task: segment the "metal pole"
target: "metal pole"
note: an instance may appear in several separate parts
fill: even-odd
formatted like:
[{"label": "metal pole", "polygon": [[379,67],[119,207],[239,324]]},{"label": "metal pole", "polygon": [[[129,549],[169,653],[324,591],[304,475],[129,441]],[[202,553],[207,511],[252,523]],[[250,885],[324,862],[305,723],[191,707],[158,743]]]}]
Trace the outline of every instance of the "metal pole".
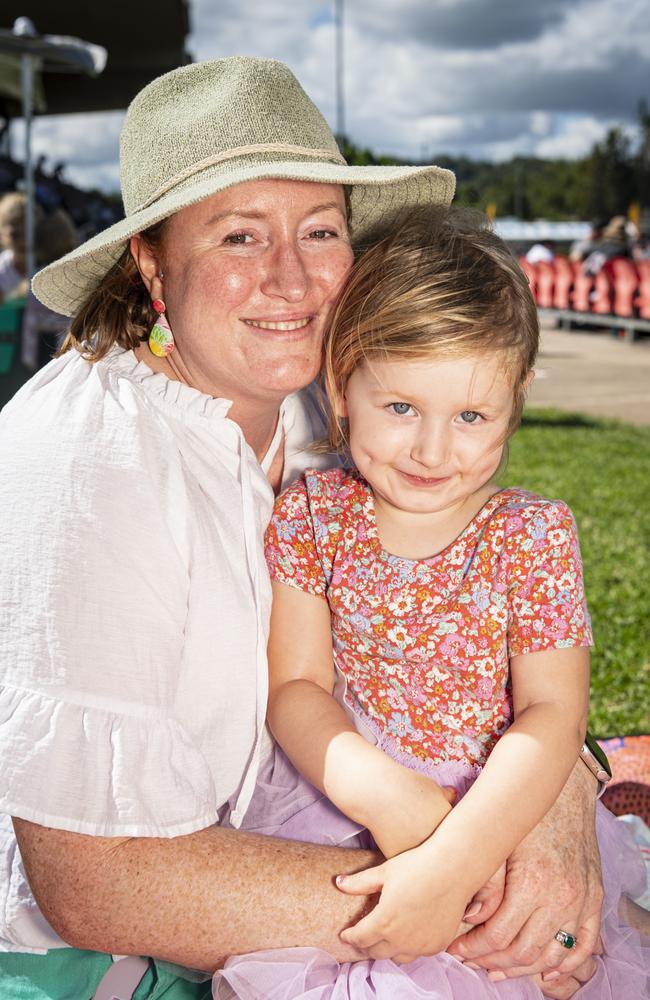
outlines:
[{"label": "metal pole", "polygon": [[344,81],[344,60],[343,27],[344,0],[336,0],[336,14],[335,18],[336,36],[336,56],[335,60],[336,74],[336,135],[340,147],[343,143],[345,135]]},{"label": "metal pole", "polygon": [[33,166],[31,152],[31,136],[33,101],[33,85],[34,57],[24,53],[21,58],[22,94],[22,109],[25,126],[25,192],[26,196],[25,217],[26,269],[28,282],[32,278],[35,272],[34,233],[34,205],[35,195]]}]

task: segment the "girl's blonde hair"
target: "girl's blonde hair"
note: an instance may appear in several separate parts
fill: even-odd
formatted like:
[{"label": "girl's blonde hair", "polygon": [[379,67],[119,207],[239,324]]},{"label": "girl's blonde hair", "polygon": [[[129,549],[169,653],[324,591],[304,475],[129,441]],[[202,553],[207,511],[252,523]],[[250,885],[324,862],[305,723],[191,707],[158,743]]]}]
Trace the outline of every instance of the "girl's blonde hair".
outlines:
[{"label": "girl's blonde hair", "polygon": [[[397,227],[360,254],[339,300],[325,344],[324,382],[331,403],[342,398],[350,375],[360,365],[368,361],[442,359],[497,352],[503,353],[504,367],[512,378],[515,398],[508,434],[518,427],[524,405],[526,382],[538,351],[539,331],[537,311],[526,278],[505,243],[488,228],[487,220],[475,213],[441,209],[429,212],[418,211],[406,217]],[[344,451],[347,445],[347,425],[330,406],[329,447]]]}]

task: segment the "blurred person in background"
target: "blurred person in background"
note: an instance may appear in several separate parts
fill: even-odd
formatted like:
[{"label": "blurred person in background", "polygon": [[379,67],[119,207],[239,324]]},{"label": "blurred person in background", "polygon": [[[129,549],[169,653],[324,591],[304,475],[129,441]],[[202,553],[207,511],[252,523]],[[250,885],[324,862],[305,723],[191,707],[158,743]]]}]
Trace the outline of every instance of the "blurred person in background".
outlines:
[{"label": "blurred person in background", "polygon": [[[27,275],[25,224],[26,195],[16,192],[12,192],[3,196],[0,201],[0,302],[13,297],[25,296],[27,289]],[[39,206],[35,206],[35,224],[43,217]]]},{"label": "blurred person in background", "polygon": [[555,242],[552,240],[544,240],[533,244],[526,254],[526,261],[532,265],[540,263],[552,263],[555,258]]},{"label": "blurred person in background", "polygon": [[592,251],[583,261],[583,270],[588,274],[595,276],[609,260],[622,257],[626,258],[630,257],[630,246],[627,231],[627,220],[622,214],[611,218],[603,230],[601,239],[597,241]]},{"label": "blurred person in background", "polygon": [[[59,347],[61,340],[69,325],[69,318],[54,312],[38,300],[30,289],[27,297],[21,330],[21,362],[33,372],[48,362]],[[77,233],[71,218],[64,209],[58,208],[40,217],[35,232],[35,252],[38,267],[44,267],[72,251],[78,243]]]},{"label": "blurred person in background", "polygon": [[576,262],[580,263],[584,260],[596,249],[598,244],[602,237],[606,222],[602,220],[596,220],[591,223],[591,228],[587,237],[575,241],[571,246],[569,253],[569,258],[572,262]]}]

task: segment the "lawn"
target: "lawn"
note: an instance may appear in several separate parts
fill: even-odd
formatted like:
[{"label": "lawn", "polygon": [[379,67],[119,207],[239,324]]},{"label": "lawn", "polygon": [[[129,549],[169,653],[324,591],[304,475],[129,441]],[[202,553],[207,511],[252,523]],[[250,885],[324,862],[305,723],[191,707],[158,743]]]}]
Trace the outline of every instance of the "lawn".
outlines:
[{"label": "lawn", "polygon": [[650,732],[650,427],[640,427],[552,410],[530,410],[526,412],[522,427],[510,444],[510,460],[505,474],[500,477],[501,485],[516,485],[547,496],[565,500],[573,510],[578,525],[583,556],[588,601],[593,622],[596,647],[593,652],[590,727],[595,736]]}]

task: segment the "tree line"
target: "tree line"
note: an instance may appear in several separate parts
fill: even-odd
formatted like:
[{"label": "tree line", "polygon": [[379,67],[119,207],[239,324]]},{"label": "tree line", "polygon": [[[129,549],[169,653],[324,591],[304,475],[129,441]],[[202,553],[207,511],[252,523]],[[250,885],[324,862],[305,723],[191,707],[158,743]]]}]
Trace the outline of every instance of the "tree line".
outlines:
[{"label": "tree line", "polygon": [[[586,157],[575,160],[554,160],[520,156],[499,164],[467,158],[441,155],[428,161],[453,170],[457,178],[457,202],[502,216],[514,216],[526,220],[541,218],[552,220],[606,220],[615,215],[626,215],[633,204],[650,213],[650,112],[645,102],[641,102],[638,111],[637,135],[631,135],[620,127],[611,128],[600,142],[596,143]],[[375,154],[344,139],[342,149],[348,162],[354,164],[400,164],[400,160]]]}]

